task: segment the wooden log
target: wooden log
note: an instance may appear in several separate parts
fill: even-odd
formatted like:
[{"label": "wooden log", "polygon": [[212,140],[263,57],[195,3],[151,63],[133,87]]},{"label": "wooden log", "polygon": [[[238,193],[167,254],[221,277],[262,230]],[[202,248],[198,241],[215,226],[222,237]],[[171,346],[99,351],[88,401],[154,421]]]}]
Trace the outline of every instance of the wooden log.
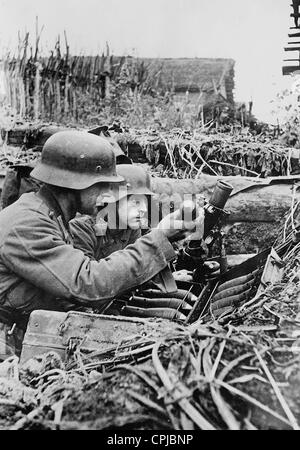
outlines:
[{"label": "wooden log", "polygon": [[[128,156],[135,163],[149,163],[156,166],[164,165],[168,154],[166,146],[163,142],[155,143],[155,151],[152,151],[152,146],[153,142],[151,137],[146,138],[145,143],[139,143],[138,139],[134,140],[130,135],[112,132],[112,138],[118,143]],[[65,130],[65,127],[50,125],[32,127],[25,124],[11,130],[1,130],[2,135],[2,139],[7,139],[7,145],[23,147],[24,148],[41,147],[50,136],[56,132]],[[290,165],[289,170],[291,174],[300,173],[300,150],[298,149],[285,147],[280,145],[274,147],[284,156],[290,153]],[[192,159],[198,169],[203,162],[202,161],[194,155]],[[280,169],[274,171],[274,175],[281,175],[282,171],[286,170],[286,163],[284,163]],[[259,162],[257,167],[247,167],[255,171],[260,171]],[[180,165],[182,163],[182,168],[186,167],[186,163],[179,158]],[[227,171],[227,169],[224,165],[226,161],[220,161]],[[249,149],[251,152],[251,143],[249,143]],[[222,147],[221,140],[220,141],[220,149]],[[216,168],[215,163],[211,167]],[[174,153],[176,157],[177,149]],[[218,159],[215,155],[213,159]],[[238,163],[233,161],[233,165]],[[190,143],[187,139],[186,144]],[[154,143],[157,138],[155,136]],[[260,156],[258,152],[256,156]],[[99,125],[97,128],[101,128]]]},{"label": "wooden log", "polygon": [[[168,202],[172,201],[177,208],[186,195],[197,194],[203,195],[209,199],[218,180],[221,179],[232,185],[233,189],[232,193],[226,204],[226,208],[230,213],[227,223],[242,222],[267,222],[274,223],[281,219],[290,208],[292,200],[292,187],[295,180],[300,180],[300,176],[288,177],[276,177],[264,179],[238,176],[226,177],[221,177],[206,175],[202,174],[200,180],[180,180],[165,178],[153,178],[153,189],[159,199],[162,203],[163,212],[167,212],[169,207]],[[300,200],[300,195],[297,191],[295,195],[295,201]]]},{"label": "wooden log", "polygon": [[300,47],[285,47],[284,50],[287,51],[300,51]]},{"label": "wooden log", "polygon": [[[272,245],[278,235],[278,229],[282,225],[285,214],[290,210],[293,196],[292,188],[295,181],[300,181],[300,177],[281,177],[265,179],[258,179],[238,176],[232,177],[217,177],[202,174],[200,180],[177,180],[162,178],[154,178],[153,189],[156,194],[156,200],[161,202],[162,216],[170,212],[170,200],[174,205],[175,210],[180,205],[185,195],[200,194],[209,199],[219,178],[233,185],[232,195],[224,206],[230,213],[224,225],[225,239],[227,252],[234,254],[259,252]],[[295,191],[295,201],[300,201],[300,193]]]},{"label": "wooden log", "polygon": [[300,71],[300,65],[298,66],[283,66],[282,69],[282,74],[284,75],[288,75],[297,71]]},{"label": "wooden log", "polygon": [[3,140],[6,139],[7,145],[19,147],[23,147],[24,145],[28,148],[38,146],[42,146],[49,137],[56,132],[65,130],[66,128],[54,125],[42,127],[29,127],[28,125],[24,125],[10,130],[1,129],[1,136]]},{"label": "wooden log", "polygon": [[[293,193],[292,188],[295,181],[300,180],[300,176],[290,177],[280,177],[264,179],[256,179],[238,176],[232,177],[219,177],[207,175],[202,175],[200,180],[181,180],[153,177],[153,190],[156,194],[154,200],[161,203],[163,216],[169,212],[171,208],[177,209],[186,197],[190,198],[191,194],[204,196],[207,200],[211,196],[218,179],[222,179],[233,186],[232,194],[225,206],[226,210],[230,213],[225,224],[233,224],[237,222],[245,222],[249,223],[258,222],[274,224],[281,220],[291,207]],[[0,174],[0,193],[2,187],[6,171],[2,170]],[[296,189],[295,196],[295,201],[300,201],[300,193]],[[151,225],[155,226],[156,222]]]},{"label": "wooden log", "polygon": [[[181,180],[153,177],[153,190],[156,194],[153,201],[160,204],[162,217],[170,212],[170,207],[178,208],[187,195],[189,198],[192,194],[201,195],[209,199],[219,178],[233,185],[232,195],[224,206],[230,213],[224,225],[224,231],[226,235],[226,245],[227,251],[233,254],[246,253],[254,253],[272,245],[277,236],[278,228],[282,223],[284,215],[290,210],[293,195],[292,190],[295,181],[300,181],[300,176],[263,179],[251,178],[238,176],[232,177],[221,177],[202,175],[199,180]],[[155,213],[151,224],[154,228],[159,220],[159,215]],[[5,174],[5,169],[0,172],[0,194]],[[295,191],[295,201],[299,201],[300,193]],[[157,210],[156,206],[153,210]]]}]

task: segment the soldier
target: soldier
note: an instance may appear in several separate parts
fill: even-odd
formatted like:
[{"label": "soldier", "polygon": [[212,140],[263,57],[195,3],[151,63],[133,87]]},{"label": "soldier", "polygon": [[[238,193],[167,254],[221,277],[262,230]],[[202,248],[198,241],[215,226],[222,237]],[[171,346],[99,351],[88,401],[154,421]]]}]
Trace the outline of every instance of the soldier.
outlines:
[{"label": "soldier", "polygon": [[69,230],[69,222],[77,213],[92,215],[97,213],[96,199],[101,195],[112,193],[123,178],[116,174],[115,156],[111,146],[105,139],[81,131],[64,131],[53,134],[44,144],[40,161],[31,173],[32,177],[43,183],[39,191],[23,194],[16,202],[0,211],[0,323],[2,347],[2,357],[9,354],[8,347],[20,355],[22,338],[27,325],[29,314],[36,309],[65,310],[74,309],[74,305],[95,305],[104,303],[124,291],[149,280],[167,266],[176,255],[170,243],[182,238],[195,227],[193,222],[188,223],[178,219],[178,212],[168,215],[150,232],[125,249],[113,253],[108,257],[99,261],[92,260],[79,249],[74,248]]},{"label": "soldier", "polygon": [[[0,196],[0,210],[8,206],[18,199],[23,193],[30,192],[38,192],[41,183],[29,176],[36,164],[37,160],[31,161],[26,163],[22,161],[18,162],[7,167],[7,168]],[[112,146],[116,159],[116,164],[132,164],[132,160],[125,154],[116,141],[111,138],[109,135],[104,137],[109,141]],[[95,129],[89,130],[88,133],[99,135],[102,129],[106,129],[109,127],[98,127]],[[41,146],[38,145],[28,150],[37,154],[41,151]],[[57,129],[48,129],[50,135],[56,133]],[[60,131],[67,131],[65,129]]]},{"label": "soldier", "polygon": [[[134,243],[142,234],[142,229],[148,228],[148,222],[147,218],[149,197],[152,196],[150,175],[141,167],[127,164],[117,165],[117,173],[125,179],[123,186],[125,188],[118,190],[116,197],[106,198],[99,198],[97,202],[98,209],[102,208],[95,217],[85,216],[77,217],[70,221],[70,229],[75,247],[80,249],[88,256],[93,259],[99,260],[108,256],[114,252],[123,249],[128,245]],[[114,219],[112,225],[109,220],[110,216]],[[103,206],[109,202],[108,207]]]},{"label": "soldier", "polygon": [[17,200],[23,193],[35,191],[36,192],[38,191],[40,186],[38,181],[30,177],[30,174],[35,165],[34,161],[29,163],[17,163],[8,167],[6,173],[4,180],[0,197],[0,210],[8,206]]}]

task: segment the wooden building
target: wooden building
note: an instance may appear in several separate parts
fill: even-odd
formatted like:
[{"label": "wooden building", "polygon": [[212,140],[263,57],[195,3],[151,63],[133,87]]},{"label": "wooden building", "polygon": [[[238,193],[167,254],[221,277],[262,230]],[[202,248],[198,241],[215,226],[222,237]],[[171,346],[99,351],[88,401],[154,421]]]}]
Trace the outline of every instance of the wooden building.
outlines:
[{"label": "wooden building", "polygon": [[161,91],[166,92],[173,92],[178,103],[187,101],[199,109],[199,113],[203,113],[206,121],[213,118],[226,108],[234,108],[234,68],[235,62],[233,59],[217,58],[159,58],[155,59],[143,58],[147,72],[152,75],[152,80],[156,78],[156,88]]},{"label": "wooden building", "polygon": [[162,89],[174,91],[179,97],[188,93],[193,97],[198,99],[201,94],[206,101],[210,96],[220,95],[225,100],[231,103],[234,103],[234,60],[230,59],[218,58],[156,58],[158,59],[143,58],[145,65],[150,73],[156,74],[157,78],[157,86]]}]

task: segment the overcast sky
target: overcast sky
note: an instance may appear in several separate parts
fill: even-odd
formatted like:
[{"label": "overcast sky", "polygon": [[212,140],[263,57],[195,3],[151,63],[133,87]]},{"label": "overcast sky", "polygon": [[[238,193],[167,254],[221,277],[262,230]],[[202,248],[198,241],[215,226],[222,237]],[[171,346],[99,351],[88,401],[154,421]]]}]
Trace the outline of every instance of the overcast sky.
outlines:
[{"label": "overcast sky", "polygon": [[35,28],[35,17],[38,16],[39,27],[44,26],[41,38],[43,51],[47,52],[54,47],[57,35],[62,35],[66,31],[72,54],[95,54],[103,50],[107,41],[113,53],[118,55],[131,54],[143,57],[218,57],[233,58],[236,62],[235,70],[236,100],[249,101],[252,97],[254,104],[254,112],[260,120],[274,121],[271,112],[272,106],[270,102],[275,96],[277,92],[291,84],[291,77],[283,77],[281,73],[284,58],[291,57],[291,53],[284,53],[283,48],[287,45],[289,28],[292,24],[290,0],[50,0],[0,0],[0,53],[8,49],[16,49],[18,30],[24,35],[25,30],[29,31],[34,42]]}]

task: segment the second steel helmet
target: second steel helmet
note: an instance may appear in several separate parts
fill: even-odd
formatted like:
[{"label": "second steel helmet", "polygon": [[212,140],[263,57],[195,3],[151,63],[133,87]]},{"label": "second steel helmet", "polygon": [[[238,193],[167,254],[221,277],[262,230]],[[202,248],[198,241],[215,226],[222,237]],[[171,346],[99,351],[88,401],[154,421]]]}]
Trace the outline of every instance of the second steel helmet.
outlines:
[{"label": "second steel helmet", "polygon": [[38,180],[53,185],[78,190],[87,188],[94,184],[101,182],[120,182],[125,179],[116,173],[116,158],[114,152],[110,143],[105,139],[83,131],[70,130],[58,132],[52,135],[44,144],[41,155],[41,159],[31,173],[32,177]]},{"label": "second steel helmet", "polygon": [[117,188],[114,193],[114,195],[111,194],[106,196],[105,194],[100,195],[97,200],[97,206],[101,206],[105,203],[113,203],[128,195],[136,194],[147,195],[151,196],[155,194],[151,190],[151,178],[149,174],[146,170],[141,167],[130,164],[121,164],[117,166],[117,171],[118,175],[122,176],[124,180]]}]

